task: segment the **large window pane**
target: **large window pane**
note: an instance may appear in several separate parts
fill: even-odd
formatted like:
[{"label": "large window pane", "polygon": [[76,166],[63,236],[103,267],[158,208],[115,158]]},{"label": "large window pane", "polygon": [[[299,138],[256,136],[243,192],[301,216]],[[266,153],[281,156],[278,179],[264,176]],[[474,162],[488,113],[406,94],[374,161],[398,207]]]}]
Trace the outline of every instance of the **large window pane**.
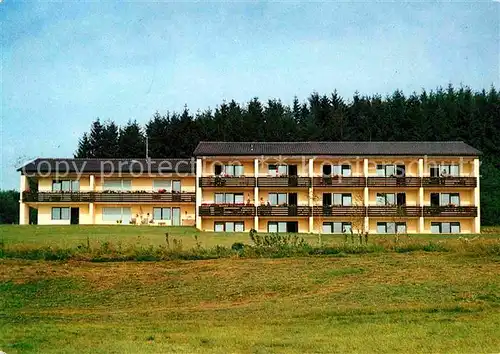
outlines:
[{"label": "large window pane", "polygon": [[451,194],[450,197],[450,203],[456,206],[459,206],[460,204],[460,199],[459,194]]},{"label": "large window pane", "polygon": [[234,222],[226,222],[225,225],[225,231],[228,232],[234,232]]},{"label": "large window pane", "polygon": [[237,204],[244,204],[244,198],[243,194],[235,194],[234,197],[234,203]]},{"label": "large window pane", "polygon": [[396,226],[396,231],[398,234],[402,234],[406,233],[406,223],[397,223]]},{"label": "large window pane", "polygon": [[64,180],[66,181],[61,181],[61,187],[62,191],[67,192],[71,191],[71,182],[68,180]]},{"label": "large window pane", "polygon": [[395,194],[391,193],[387,193],[389,194],[386,194],[386,205],[393,205],[397,204],[395,202]]},{"label": "large window pane", "polygon": [[441,225],[442,233],[450,233],[451,231],[450,223],[448,222],[443,222]]},{"label": "large window pane", "polygon": [[122,211],[121,208],[106,207],[102,209],[102,215],[103,221],[112,221],[121,220],[122,215]]},{"label": "large window pane", "polygon": [[347,177],[351,176],[351,166],[349,165],[342,165],[342,176]]},{"label": "large window pane", "polygon": [[132,185],[131,180],[121,180],[122,184],[121,189],[124,191],[130,191],[132,189]]},{"label": "large window pane", "polygon": [[339,206],[342,205],[342,195],[337,193],[336,193],[334,194],[333,195],[333,205]]},{"label": "large window pane", "polygon": [[343,233],[351,233],[352,227],[351,223],[342,223],[343,227]]},{"label": "large window pane", "polygon": [[162,211],[162,216],[163,220],[171,220],[171,208],[163,208]]},{"label": "large window pane", "polygon": [[234,204],[234,194],[232,193],[226,193],[225,198],[225,203],[230,204]]},{"label": "large window pane", "polygon": [[71,190],[74,192],[78,192],[80,188],[80,184],[78,180],[73,180],[75,181],[71,181]]},{"label": "large window pane", "polygon": [[106,190],[110,190],[117,191],[121,190],[122,186],[121,180],[105,180],[103,184],[103,189]]},{"label": "large window pane", "polygon": [[342,173],[342,169],[340,165],[334,165],[332,166],[333,168],[332,172],[333,176],[340,176]]},{"label": "large window pane", "polygon": [[277,166],[275,165],[268,165],[268,171],[269,175],[274,176],[278,175],[277,174]]},{"label": "large window pane", "polygon": [[54,208],[56,207],[52,208],[52,220],[60,220],[61,218],[61,209],[59,208]]},{"label": "large window pane", "polygon": [[384,165],[377,165],[376,174],[379,177],[384,177],[385,175],[385,170]]},{"label": "large window pane", "polygon": [[458,177],[459,175],[459,166],[457,165],[451,165],[450,168],[450,175],[453,176]]},{"label": "large window pane", "polygon": [[278,225],[278,232],[286,232],[287,230],[287,223],[285,222],[279,222]]},{"label": "large window pane", "polygon": [[432,222],[431,225],[431,233],[436,234],[442,233],[441,232],[441,227],[440,223],[434,222]]},{"label": "large window pane", "polygon": [[160,208],[153,208],[153,219],[156,220],[161,220],[162,218],[162,209]]},{"label": "large window pane", "polygon": [[52,190],[53,192],[57,192],[61,191],[61,182],[57,181],[53,181],[52,186]]},{"label": "large window pane", "polygon": [[450,195],[447,193],[441,193],[440,196],[440,204],[441,206],[445,206],[450,204]]},{"label": "large window pane", "polygon": [[351,194],[343,194],[342,197],[342,205],[345,206],[351,206],[352,204],[352,198]]},{"label": "large window pane", "polygon": [[163,189],[166,191],[170,192],[172,188],[172,181],[170,180],[153,180],[153,190],[156,191]]},{"label": "large window pane", "polygon": [[386,198],[384,193],[377,193],[376,200],[376,204],[377,206],[381,206],[385,205],[386,201]]},{"label": "large window pane", "polygon": [[271,233],[277,233],[278,231],[278,223],[274,222],[268,222],[268,232]]},{"label": "large window pane", "polygon": [[324,222],[322,226],[322,232],[325,234],[331,234],[332,232],[332,224],[327,222]]},{"label": "large window pane", "polygon": [[386,233],[386,224],[381,222],[378,222],[377,225],[377,233],[382,234]]},{"label": "large window pane", "polygon": [[239,177],[240,176],[244,175],[244,167],[242,166],[234,166],[234,175]]},{"label": "large window pane", "polygon": [[177,180],[173,181],[172,182],[172,191],[175,192],[181,192],[181,181]]},{"label": "large window pane", "polygon": [[450,223],[451,234],[452,233],[460,233],[460,223],[458,222],[454,222]]},{"label": "large window pane", "polygon": [[224,223],[220,222],[216,222],[214,225],[214,231],[217,232],[223,232],[224,230]]},{"label": "large window pane", "polygon": [[394,234],[396,231],[395,223],[393,222],[388,222],[390,223],[386,223],[386,227],[387,233]]},{"label": "large window pane", "polygon": [[69,220],[70,218],[70,208],[61,208],[61,220]]},{"label": "large window pane", "polygon": [[234,225],[234,231],[237,232],[244,232],[244,223],[242,222],[235,222]]},{"label": "large window pane", "polygon": [[342,233],[342,223],[340,222],[334,222],[333,225],[333,232],[337,234],[340,233]]},{"label": "large window pane", "polygon": [[287,194],[281,193],[279,194],[278,195],[278,205],[282,205],[287,203]]},{"label": "large window pane", "polygon": [[222,193],[215,193],[215,203],[218,204],[224,204],[225,202],[225,195]]},{"label": "large window pane", "polygon": [[386,177],[395,176],[396,174],[396,170],[394,165],[386,165],[385,170],[385,175]]},{"label": "large window pane", "polygon": [[234,170],[235,172],[234,166],[230,165],[225,165],[224,168],[224,173],[229,176],[233,176],[234,174]]},{"label": "large window pane", "polygon": [[279,165],[278,168],[278,174],[281,175],[287,175],[288,173],[288,166],[286,165]]},{"label": "large window pane", "polygon": [[269,193],[269,203],[272,205],[278,205],[278,195],[275,193]]}]

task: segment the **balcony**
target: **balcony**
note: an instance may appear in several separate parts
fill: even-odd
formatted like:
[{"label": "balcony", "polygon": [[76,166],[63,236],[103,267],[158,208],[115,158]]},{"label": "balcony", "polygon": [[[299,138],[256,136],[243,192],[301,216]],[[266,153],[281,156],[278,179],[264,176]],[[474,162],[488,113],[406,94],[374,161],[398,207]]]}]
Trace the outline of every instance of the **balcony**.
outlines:
[{"label": "balcony", "polygon": [[422,183],[423,187],[454,187],[458,188],[463,187],[461,188],[468,187],[477,187],[477,179],[474,177],[424,177]]},{"label": "balcony", "polygon": [[401,187],[421,187],[421,177],[367,177],[367,187],[392,187],[396,188]]},{"label": "balcony", "polygon": [[244,177],[246,176],[234,177],[213,176],[211,177],[199,177],[199,186],[203,188],[210,187],[214,188],[231,187],[241,188],[246,187],[255,187],[255,177]]},{"label": "balcony", "polygon": [[269,187],[273,188],[278,187],[307,188],[311,187],[311,178],[307,177],[289,176],[287,177],[258,177],[257,183],[258,187]]},{"label": "balcony", "polygon": [[199,207],[199,216],[211,216],[215,217],[220,216],[255,216],[256,209],[254,205],[230,205],[214,204],[209,205],[203,205]]},{"label": "balcony", "polygon": [[366,183],[366,177],[351,177],[336,176],[332,177],[313,177],[313,187],[327,187],[331,188],[340,187],[365,187]]},{"label": "balcony", "polygon": [[89,192],[22,192],[22,202],[64,202],[83,203],[87,203],[92,202],[93,198],[93,194]]},{"label": "balcony", "polygon": [[337,217],[335,216],[344,217],[364,217],[366,214],[366,208],[363,206],[314,206],[312,210],[313,216],[322,216],[329,217],[327,216]]},{"label": "balcony", "polygon": [[420,217],[422,214],[422,207],[418,206],[403,206],[391,205],[389,206],[368,206],[368,216],[371,217]]},{"label": "balcony", "polygon": [[311,216],[311,208],[308,206],[257,206],[257,215],[265,217],[306,217]]},{"label": "balcony", "polygon": [[424,206],[423,211],[425,217],[475,217],[477,216],[477,207],[473,206]]},{"label": "balcony", "polygon": [[194,192],[168,193],[136,192],[23,192],[23,202],[73,202],[88,203],[92,202],[103,203],[120,203],[124,202],[131,203],[167,203],[171,202],[186,203],[195,203],[196,196]]}]

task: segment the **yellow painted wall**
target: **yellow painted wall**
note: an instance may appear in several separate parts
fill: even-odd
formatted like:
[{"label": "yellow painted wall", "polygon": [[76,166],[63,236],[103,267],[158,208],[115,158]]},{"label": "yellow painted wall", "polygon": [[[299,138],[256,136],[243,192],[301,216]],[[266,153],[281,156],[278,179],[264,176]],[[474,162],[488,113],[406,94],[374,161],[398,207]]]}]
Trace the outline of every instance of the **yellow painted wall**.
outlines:
[{"label": "yellow painted wall", "polygon": [[354,177],[359,177],[363,176],[363,158],[344,158],[346,159],[338,158],[334,158],[330,159],[326,158],[319,158],[314,160],[313,170],[314,176],[323,176],[323,164],[337,165],[341,165],[346,164],[351,165],[351,175]]},{"label": "yellow painted wall", "polygon": [[252,217],[233,217],[209,218],[203,217],[202,220],[202,230],[205,231],[213,232],[214,230],[214,222],[236,221],[240,222],[243,221],[245,225],[244,227],[245,227],[244,231],[247,232],[254,227],[254,218]]},{"label": "yellow painted wall", "polygon": [[406,195],[406,206],[417,206],[419,202],[419,192],[418,188],[409,189],[397,188],[369,188],[369,201],[368,205],[372,206],[376,206],[376,197],[378,193],[395,193],[395,194],[404,192]]},{"label": "yellow painted wall", "polygon": [[369,233],[372,234],[377,234],[377,222],[406,222],[407,233],[418,233],[418,226],[419,218],[408,218],[404,219],[400,218],[396,218],[396,219],[388,217],[389,218],[375,218],[371,217],[373,218],[369,218]]},{"label": "yellow painted wall", "polygon": [[62,205],[40,205],[38,208],[38,216],[37,223],[40,225],[68,225],[70,224],[70,220],[52,220],[52,207],[59,207]]},{"label": "yellow painted wall", "polygon": [[270,220],[271,222],[288,221],[298,221],[299,233],[308,233],[309,231],[309,221],[307,217],[305,218],[277,218],[273,217],[267,218],[259,217],[259,232],[267,232],[267,224]]},{"label": "yellow painted wall", "polygon": [[474,189],[468,189],[446,188],[435,188],[433,191],[430,187],[424,190],[424,206],[430,206],[430,197],[431,193],[459,193],[460,197],[460,206],[474,206]]},{"label": "yellow painted wall", "polygon": [[460,222],[460,230],[462,234],[473,233],[474,219],[475,218],[425,218],[424,221],[424,233],[430,233],[431,231],[431,222]]}]

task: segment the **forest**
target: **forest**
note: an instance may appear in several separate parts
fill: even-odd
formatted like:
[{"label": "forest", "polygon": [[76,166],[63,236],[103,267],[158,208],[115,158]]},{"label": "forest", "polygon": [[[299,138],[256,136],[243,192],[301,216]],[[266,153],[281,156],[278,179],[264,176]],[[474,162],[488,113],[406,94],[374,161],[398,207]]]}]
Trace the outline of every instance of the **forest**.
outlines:
[{"label": "forest", "polygon": [[312,93],[304,102],[295,97],[289,106],[277,98],[263,102],[256,97],[247,102],[224,101],[214,108],[191,112],[187,106],[180,112],[155,113],[143,127],[136,121],[131,121],[120,127],[113,121],[96,119],[91,123],[90,130],[81,136],[74,157],[87,158],[133,158],[145,156],[145,137],[148,136],[149,156],[154,158],[177,157],[190,157],[199,141],[430,141],[461,140],[482,151],[481,162],[481,213],[483,225],[500,225],[500,147],[498,143],[500,136],[500,93],[493,86],[487,90],[475,91],[466,86],[455,88],[450,85],[444,88],[405,95],[400,89],[387,96],[378,95],[364,96],[357,93],[346,100],[335,91],[330,94]]}]

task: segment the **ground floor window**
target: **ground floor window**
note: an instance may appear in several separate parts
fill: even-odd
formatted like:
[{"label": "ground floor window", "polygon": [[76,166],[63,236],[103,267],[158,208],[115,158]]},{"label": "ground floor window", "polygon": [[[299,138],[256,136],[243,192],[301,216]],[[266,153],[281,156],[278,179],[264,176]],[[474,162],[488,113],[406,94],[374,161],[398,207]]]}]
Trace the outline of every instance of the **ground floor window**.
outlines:
[{"label": "ground floor window", "polygon": [[68,207],[54,207],[53,206],[51,216],[52,214],[52,220],[69,220],[70,218],[70,208]]},{"label": "ground floor window", "polygon": [[116,222],[119,221],[125,224],[129,224],[131,217],[131,209],[129,208],[111,207],[106,207],[102,209],[102,220],[105,221],[112,221]]},{"label": "ground floor window", "polygon": [[350,222],[325,222],[323,223],[323,227],[322,229],[324,234],[339,233],[351,233],[351,231],[352,227]]},{"label": "ground floor window", "polygon": [[432,222],[431,225],[431,233],[460,233],[460,222]]},{"label": "ground floor window", "polygon": [[377,233],[381,234],[385,234],[406,233],[407,230],[405,222],[377,222]]},{"label": "ground floor window", "polygon": [[298,232],[298,222],[294,221],[288,222],[275,222],[272,221],[268,222],[268,232],[271,233],[280,233],[285,232],[294,233]]},{"label": "ground floor window", "polygon": [[171,220],[171,208],[166,208],[157,207],[153,208],[153,220]]},{"label": "ground floor window", "polygon": [[214,225],[214,231],[217,232],[244,232],[244,222],[236,221],[238,222],[229,221],[231,222],[215,222]]}]

